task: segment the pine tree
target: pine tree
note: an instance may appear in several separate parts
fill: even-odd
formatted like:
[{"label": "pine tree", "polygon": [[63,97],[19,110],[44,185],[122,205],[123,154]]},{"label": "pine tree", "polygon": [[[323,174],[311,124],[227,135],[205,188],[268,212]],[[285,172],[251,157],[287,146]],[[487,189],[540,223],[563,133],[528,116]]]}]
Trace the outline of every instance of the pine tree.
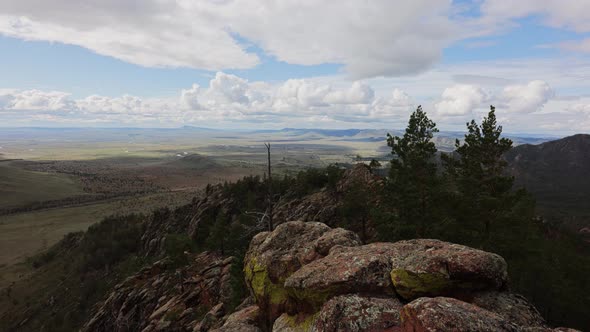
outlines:
[{"label": "pine tree", "polygon": [[207,247],[213,250],[220,251],[221,255],[225,255],[226,248],[229,234],[227,230],[228,228],[228,218],[226,214],[222,211],[217,214],[214,224],[210,228],[209,235],[207,239]]},{"label": "pine tree", "polygon": [[[438,132],[436,125],[419,106],[416,111],[411,114],[408,125],[402,137],[388,135],[388,146],[392,148],[392,153],[394,157],[391,162],[388,186],[393,200],[393,204],[397,212],[397,225],[398,235],[403,238],[412,237],[424,237],[428,235],[436,220],[439,181],[437,173],[437,166],[435,160],[437,149],[432,141],[434,133]],[[386,230],[389,227],[378,227]]]},{"label": "pine tree", "polygon": [[488,114],[482,121],[480,126],[474,119],[467,124],[467,132],[463,142],[456,141],[456,158],[446,158],[447,173],[453,179],[456,190],[456,194],[453,207],[449,210],[457,224],[455,228],[450,228],[458,238],[462,239],[471,245],[501,251],[508,255],[508,250],[515,251],[517,247],[516,242],[523,243],[528,234],[532,234],[533,230],[532,219],[534,215],[534,201],[525,190],[513,190],[514,177],[507,175],[506,169],[507,163],[502,156],[512,147],[512,141],[502,136],[502,127],[497,124],[494,106],[490,106],[490,110]]}]

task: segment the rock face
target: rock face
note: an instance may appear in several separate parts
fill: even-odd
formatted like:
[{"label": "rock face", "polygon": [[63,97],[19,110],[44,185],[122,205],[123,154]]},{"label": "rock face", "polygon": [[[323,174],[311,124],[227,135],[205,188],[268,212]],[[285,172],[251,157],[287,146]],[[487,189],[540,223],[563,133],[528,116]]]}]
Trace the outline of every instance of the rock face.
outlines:
[{"label": "rock face", "polygon": [[218,320],[224,315],[225,303],[230,297],[230,270],[234,258],[224,258],[216,254],[206,252],[189,258],[193,261],[187,267],[180,270],[169,269],[167,261],[160,261],[145,269],[116,286],[114,290],[96,311],[94,315],[83,327],[82,331],[157,331],[161,330],[172,331],[192,331],[196,326],[196,331],[206,331],[213,327]]}]

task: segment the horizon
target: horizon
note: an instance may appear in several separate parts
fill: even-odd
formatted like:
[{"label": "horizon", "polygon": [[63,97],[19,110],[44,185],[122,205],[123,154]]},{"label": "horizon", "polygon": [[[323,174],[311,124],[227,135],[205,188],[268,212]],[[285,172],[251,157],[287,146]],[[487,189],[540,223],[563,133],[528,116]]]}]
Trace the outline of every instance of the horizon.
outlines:
[{"label": "horizon", "polygon": [[[178,130],[187,128],[197,130],[226,132],[227,131],[236,131],[242,133],[271,132],[277,132],[293,130],[300,131],[324,131],[341,132],[357,130],[360,131],[405,131],[404,127],[396,128],[345,128],[320,128],[288,127],[280,128],[276,129],[268,128],[251,129],[245,128],[226,128],[202,127],[186,125],[175,127],[85,127],[81,126],[63,127],[38,126],[18,127],[4,127],[0,126],[0,129],[53,130],[81,130],[86,129],[109,130]],[[511,132],[503,131],[503,134],[514,137],[535,137],[562,138],[579,135],[590,135],[589,133],[577,132],[569,134],[551,133],[517,132]],[[448,134],[463,135],[466,131],[454,130],[440,130],[437,134]]]}]

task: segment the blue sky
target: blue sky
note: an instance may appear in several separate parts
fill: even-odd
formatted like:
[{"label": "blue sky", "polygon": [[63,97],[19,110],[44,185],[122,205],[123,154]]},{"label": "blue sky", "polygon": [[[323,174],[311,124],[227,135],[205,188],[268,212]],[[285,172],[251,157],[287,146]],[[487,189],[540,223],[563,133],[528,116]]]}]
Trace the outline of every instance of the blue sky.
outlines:
[{"label": "blue sky", "polygon": [[387,1],[362,2],[354,1],[333,2],[287,1],[278,5],[266,0],[187,3],[164,0],[150,0],[145,2],[88,0],[73,4],[69,1],[5,0],[0,6],[0,126],[121,126],[172,127],[185,125],[250,128],[288,126],[334,128],[403,126],[411,110],[421,103],[442,129],[458,129],[467,119],[480,117],[491,103],[498,105],[498,112],[512,132],[587,132],[590,127],[590,97],[588,79],[590,68],[590,16],[582,5],[590,5],[589,0],[548,0],[541,7],[538,1],[525,0],[512,4],[498,0],[456,1],[422,0],[402,5]]}]

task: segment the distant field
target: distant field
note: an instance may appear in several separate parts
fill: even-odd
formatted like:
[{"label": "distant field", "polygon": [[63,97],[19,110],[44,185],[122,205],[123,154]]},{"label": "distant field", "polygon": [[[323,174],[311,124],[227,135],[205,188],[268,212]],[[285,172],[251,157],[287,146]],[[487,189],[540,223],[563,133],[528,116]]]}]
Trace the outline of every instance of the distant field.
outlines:
[{"label": "distant field", "polygon": [[74,177],[63,174],[48,173],[31,171],[12,166],[10,162],[0,162],[0,208],[20,206],[35,202],[51,200],[56,200],[68,197],[84,194],[81,183]]},{"label": "distant field", "polygon": [[86,230],[91,225],[107,216],[115,214],[148,213],[157,208],[167,206],[175,206],[188,203],[196,193],[192,192],[175,192],[173,193],[164,193],[116,200],[74,207],[57,208],[11,215],[0,216],[0,266],[13,264],[44,250],[58,241],[67,233]]}]

